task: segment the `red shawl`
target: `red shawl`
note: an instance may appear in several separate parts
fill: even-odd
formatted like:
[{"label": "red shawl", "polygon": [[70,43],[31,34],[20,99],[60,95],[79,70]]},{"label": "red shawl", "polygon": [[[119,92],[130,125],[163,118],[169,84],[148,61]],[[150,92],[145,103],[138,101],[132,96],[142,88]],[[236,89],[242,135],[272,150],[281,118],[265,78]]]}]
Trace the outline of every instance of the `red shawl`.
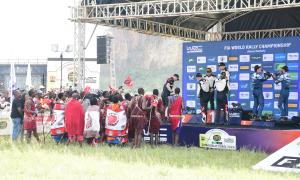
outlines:
[{"label": "red shawl", "polygon": [[72,99],[67,105],[65,111],[65,119],[66,129],[67,131],[69,136],[78,135],[83,135],[84,127],[84,116],[85,116],[83,108],[80,102],[74,99]]}]

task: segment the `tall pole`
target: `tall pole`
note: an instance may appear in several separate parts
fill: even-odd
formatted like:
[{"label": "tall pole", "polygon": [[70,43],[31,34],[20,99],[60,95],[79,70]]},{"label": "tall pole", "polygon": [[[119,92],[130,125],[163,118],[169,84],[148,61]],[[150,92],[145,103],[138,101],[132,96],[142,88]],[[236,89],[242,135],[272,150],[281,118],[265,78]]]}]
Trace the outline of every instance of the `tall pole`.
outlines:
[{"label": "tall pole", "polygon": [[62,92],[62,68],[63,62],[62,64],[63,60],[63,55],[62,51],[60,56],[61,64],[61,70],[60,83],[60,89]]}]

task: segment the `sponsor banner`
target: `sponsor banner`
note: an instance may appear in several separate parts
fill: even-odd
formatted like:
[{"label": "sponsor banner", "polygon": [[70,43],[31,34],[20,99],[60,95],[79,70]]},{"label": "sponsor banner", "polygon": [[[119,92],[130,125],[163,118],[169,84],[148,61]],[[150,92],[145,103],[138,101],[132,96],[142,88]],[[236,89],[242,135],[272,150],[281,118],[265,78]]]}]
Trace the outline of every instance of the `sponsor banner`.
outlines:
[{"label": "sponsor banner", "polygon": [[267,88],[268,89],[273,88],[273,84],[263,84],[263,88]]},{"label": "sponsor banner", "polygon": [[239,61],[242,62],[250,62],[250,55],[240,55],[239,57]]},{"label": "sponsor banner", "polygon": [[251,68],[247,65],[242,65],[244,66],[240,66],[240,70],[249,70]]},{"label": "sponsor banner", "polygon": [[296,72],[289,72],[291,79],[292,80],[297,81],[298,79],[298,73]]},{"label": "sponsor banner", "polygon": [[190,64],[194,63],[194,59],[193,58],[189,58],[191,59],[188,59],[188,63],[190,63]]},{"label": "sponsor banner", "polygon": [[285,61],[286,59],[286,54],[284,53],[277,53],[279,54],[275,54],[275,61]]},{"label": "sponsor banner", "polygon": [[249,92],[240,92],[239,95],[239,99],[249,99],[250,97],[250,96]]},{"label": "sponsor banner", "polygon": [[265,99],[273,99],[273,92],[263,92],[264,98]]},{"label": "sponsor banner", "polygon": [[238,90],[238,83],[231,83],[229,84],[230,86],[230,90]]},{"label": "sponsor banner", "polygon": [[196,66],[187,66],[187,72],[190,73],[195,73],[196,71]]},{"label": "sponsor banner", "polygon": [[298,104],[294,103],[289,103],[288,106],[290,108],[297,108],[298,106]]},{"label": "sponsor banner", "polygon": [[298,71],[299,67],[299,65],[298,67],[299,63],[287,63],[287,64],[289,71]]},{"label": "sponsor banner", "polygon": [[217,72],[217,65],[207,65],[207,68],[211,68],[212,70],[212,72]]},{"label": "sponsor banner", "polygon": [[187,83],[187,90],[191,90],[189,91],[193,90],[196,90],[196,83]]},{"label": "sponsor banner", "polygon": [[[273,61],[274,57],[273,54],[263,54],[263,61]],[[276,56],[275,55],[275,57],[276,57]]]},{"label": "sponsor banner", "polygon": [[291,172],[300,173],[300,153],[299,155],[300,149],[300,137],[299,137],[293,141],[274,153],[269,156],[254,166],[253,165],[253,169],[258,170],[263,170],[279,172]]},{"label": "sponsor banner", "polygon": [[228,67],[228,71],[231,72],[236,72],[240,69],[239,68],[238,64],[230,64]]},{"label": "sponsor banner", "polygon": [[228,59],[230,61],[237,61],[238,59],[238,57],[236,56],[229,56]]},{"label": "sponsor banner", "polygon": [[237,149],[236,144],[236,136],[231,136],[226,132],[224,130],[218,129],[212,129],[203,134],[201,134],[199,135],[200,143],[199,143],[201,148],[223,149],[231,150],[235,150]]},{"label": "sponsor banner", "polygon": [[186,100],[186,106],[191,108],[195,108],[196,106],[196,102],[192,100],[188,100],[187,102]]},{"label": "sponsor banner", "polygon": [[218,56],[218,63],[222,62],[227,63],[227,56]]},{"label": "sponsor banner", "polygon": [[290,92],[289,94],[289,98],[287,99],[292,100],[298,100],[299,99],[298,96],[298,92]]},{"label": "sponsor banner", "polygon": [[239,80],[242,81],[246,81],[250,80],[250,74],[248,73],[240,73],[239,76]]},{"label": "sponsor banner", "polygon": [[201,57],[197,57],[197,63],[200,64],[205,64],[206,62],[206,57],[204,56],[199,56]]},{"label": "sponsor banner", "polygon": [[188,46],[187,45],[186,50],[188,54],[191,53],[202,53],[203,51],[203,47],[201,46]]},{"label": "sponsor banner", "polygon": [[290,61],[295,61],[299,60],[299,53],[287,53],[287,60]]},{"label": "sponsor banner", "polygon": [[188,75],[188,79],[191,81],[192,81],[196,79],[195,76],[196,75]]}]

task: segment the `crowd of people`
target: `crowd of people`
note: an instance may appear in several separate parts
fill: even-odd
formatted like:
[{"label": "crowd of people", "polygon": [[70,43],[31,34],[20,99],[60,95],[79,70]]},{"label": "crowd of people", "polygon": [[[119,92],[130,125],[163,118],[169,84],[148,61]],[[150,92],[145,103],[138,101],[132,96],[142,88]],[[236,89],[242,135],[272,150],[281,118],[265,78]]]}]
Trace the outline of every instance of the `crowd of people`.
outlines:
[{"label": "crowd of people", "polygon": [[37,118],[38,114],[48,111],[50,112],[51,121],[50,134],[57,143],[61,143],[65,141],[67,145],[74,142],[78,142],[81,147],[84,141],[93,146],[101,142],[107,142],[111,144],[122,144],[130,142],[133,148],[140,148],[144,131],[150,135],[150,141],[151,145],[157,145],[159,142],[159,133],[160,127],[163,121],[170,122],[173,132],[173,144],[178,145],[178,136],[182,114],[182,99],[180,95],[180,88],[175,88],[173,83],[180,78],[176,73],[165,83],[161,99],[158,89],[154,89],[152,93],[145,94],[145,90],[142,88],[137,89],[137,94],[124,93],[123,86],[116,90],[92,92],[87,91],[81,92],[74,90],[56,93],[52,92],[43,93],[42,91],[32,89],[27,92],[18,90],[13,91],[14,96],[12,104],[11,117],[13,124],[12,140],[16,142],[19,138],[23,139],[23,133],[27,142],[30,143],[33,135],[38,142],[40,142],[39,134],[37,132]]}]

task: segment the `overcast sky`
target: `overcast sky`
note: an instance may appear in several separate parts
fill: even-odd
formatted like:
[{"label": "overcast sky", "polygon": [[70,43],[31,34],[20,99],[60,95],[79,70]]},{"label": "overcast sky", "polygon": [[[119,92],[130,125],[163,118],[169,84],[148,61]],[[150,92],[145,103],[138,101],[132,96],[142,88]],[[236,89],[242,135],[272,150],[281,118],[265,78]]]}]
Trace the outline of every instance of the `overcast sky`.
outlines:
[{"label": "overcast sky", "polygon": [[[1,0],[0,9],[1,24],[0,27],[0,60],[7,59],[46,59],[47,57],[60,56],[51,52],[51,44],[59,44],[62,49],[68,44],[73,44],[73,36],[74,32],[73,27],[73,23],[68,20],[70,16],[70,9],[67,7],[74,4],[74,0]],[[86,54],[87,57],[96,57],[96,39],[94,36]],[[86,42],[93,30],[94,25],[88,25],[86,32]],[[95,35],[102,35],[104,32],[104,28],[98,27]],[[72,53],[65,54],[65,57],[69,56],[72,57]]]}]

